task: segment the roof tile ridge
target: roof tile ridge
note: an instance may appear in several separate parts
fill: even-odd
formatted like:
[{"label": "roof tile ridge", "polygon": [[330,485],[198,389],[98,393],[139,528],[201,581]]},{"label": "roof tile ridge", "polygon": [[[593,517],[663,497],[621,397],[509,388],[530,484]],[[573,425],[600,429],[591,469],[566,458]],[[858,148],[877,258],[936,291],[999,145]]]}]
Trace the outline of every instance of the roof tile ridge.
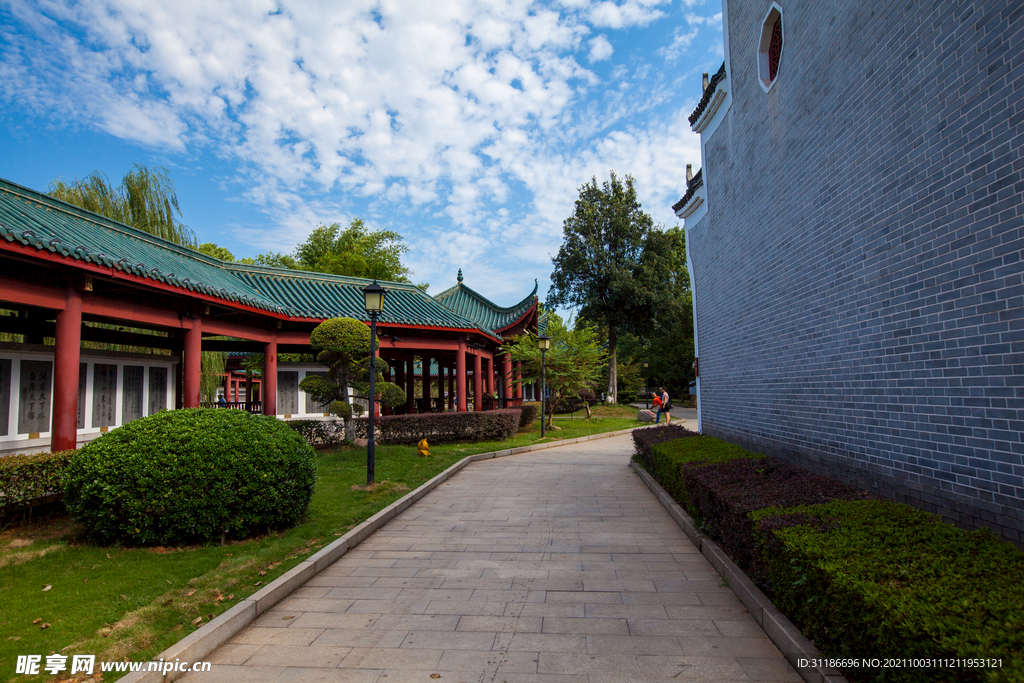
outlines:
[{"label": "roof tile ridge", "polygon": [[212,259],[223,264],[223,262],[200,252],[196,249],[162,238],[130,225],[115,220],[91,211],[5,179],[0,178],[0,190],[29,201],[45,204],[51,209],[95,224],[104,228],[118,231],[131,238],[136,238],[146,241],[159,248],[167,248],[189,257],[200,254],[207,259]]}]

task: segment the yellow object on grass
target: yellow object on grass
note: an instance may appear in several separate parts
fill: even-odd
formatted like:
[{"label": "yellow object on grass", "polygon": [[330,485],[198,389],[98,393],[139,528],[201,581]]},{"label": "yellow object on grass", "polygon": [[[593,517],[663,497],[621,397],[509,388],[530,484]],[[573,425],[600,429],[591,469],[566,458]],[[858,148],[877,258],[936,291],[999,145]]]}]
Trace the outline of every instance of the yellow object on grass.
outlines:
[{"label": "yellow object on grass", "polygon": [[429,457],[430,454],[429,449],[429,445],[426,439],[422,439],[417,445],[418,454],[424,457]]}]

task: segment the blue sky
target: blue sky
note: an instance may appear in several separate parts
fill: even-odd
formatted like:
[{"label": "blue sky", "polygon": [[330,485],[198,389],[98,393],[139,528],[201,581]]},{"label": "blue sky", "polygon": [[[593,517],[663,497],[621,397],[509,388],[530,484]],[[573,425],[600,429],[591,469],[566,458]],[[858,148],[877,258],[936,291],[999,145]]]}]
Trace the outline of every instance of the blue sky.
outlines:
[{"label": "blue sky", "polygon": [[202,242],[216,242],[241,258],[270,250],[289,252],[318,224],[362,218],[372,227],[395,230],[405,237],[414,282],[429,282],[432,294],[454,283],[457,268],[463,268],[467,284],[505,306],[519,300],[538,278],[542,296],[579,187],[593,176],[604,180],[610,169],[635,175],[644,208],[664,227],[677,224],[669,206],[683,194],[686,163],[700,165],[699,142],[685,121],[700,95],[702,71],[714,72],[722,62],[721,4],[716,0],[407,1],[145,0],[0,0],[0,176],[43,192],[53,178],[73,179],[99,169],[117,182],[134,162],[169,168],[186,222]]}]

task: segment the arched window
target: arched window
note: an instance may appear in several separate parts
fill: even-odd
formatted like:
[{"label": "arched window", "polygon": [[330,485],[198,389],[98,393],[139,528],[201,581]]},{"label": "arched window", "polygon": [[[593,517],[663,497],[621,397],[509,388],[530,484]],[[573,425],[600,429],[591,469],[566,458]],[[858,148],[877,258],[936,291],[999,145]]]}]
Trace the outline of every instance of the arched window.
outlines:
[{"label": "arched window", "polygon": [[775,82],[779,71],[784,41],[782,8],[777,3],[773,2],[764,19],[758,51],[758,76],[763,89],[767,92]]}]

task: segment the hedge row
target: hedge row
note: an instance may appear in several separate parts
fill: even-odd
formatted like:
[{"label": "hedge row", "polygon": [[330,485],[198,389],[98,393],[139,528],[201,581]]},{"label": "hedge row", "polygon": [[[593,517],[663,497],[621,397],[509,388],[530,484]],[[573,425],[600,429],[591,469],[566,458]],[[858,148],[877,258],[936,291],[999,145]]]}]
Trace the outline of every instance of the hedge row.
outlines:
[{"label": "hedge row", "polygon": [[290,420],[285,423],[305,438],[311,446],[328,446],[342,443],[345,437],[344,422],[340,420]]},{"label": "hedge row", "polygon": [[1024,682],[1024,554],[985,530],[966,532],[942,521],[938,516],[892,501],[860,500],[787,508],[774,507],[753,513],[762,559],[768,570],[774,603],[829,657],[861,657],[869,651],[904,658],[970,659],[1001,660],[1001,668],[911,668],[862,672],[845,670],[850,681],[884,681],[929,682]]},{"label": "hedge row", "polygon": [[646,463],[640,447],[650,447],[653,475],[828,658],[853,658],[869,656],[1002,659],[1002,668],[884,668],[843,670],[851,681],[1024,681],[1024,554],[986,532],[965,532],[943,522],[939,517],[897,502],[870,500],[863,491],[710,437],[698,436],[646,446],[645,437],[658,429],[634,430],[639,460]]},{"label": "hedge row", "polygon": [[665,426],[633,430],[632,435],[637,455],[641,458],[646,469],[654,474],[657,468],[654,458],[653,447],[658,444],[673,441],[686,437],[697,436],[698,434],[687,429],[681,425],[666,424]]},{"label": "hedge row", "polygon": [[[431,444],[465,440],[504,440],[514,435],[519,427],[523,412],[520,408],[475,412],[448,412],[377,417],[375,421],[375,441],[384,444],[395,444],[416,443],[425,437]],[[363,438],[367,436],[368,418],[358,418],[354,420],[356,437]]]},{"label": "hedge row", "polygon": [[63,496],[62,476],[76,449],[51,453],[43,453],[28,455],[19,454],[0,457],[0,516],[6,516],[31,506],[45,497],[52,495]]}]

